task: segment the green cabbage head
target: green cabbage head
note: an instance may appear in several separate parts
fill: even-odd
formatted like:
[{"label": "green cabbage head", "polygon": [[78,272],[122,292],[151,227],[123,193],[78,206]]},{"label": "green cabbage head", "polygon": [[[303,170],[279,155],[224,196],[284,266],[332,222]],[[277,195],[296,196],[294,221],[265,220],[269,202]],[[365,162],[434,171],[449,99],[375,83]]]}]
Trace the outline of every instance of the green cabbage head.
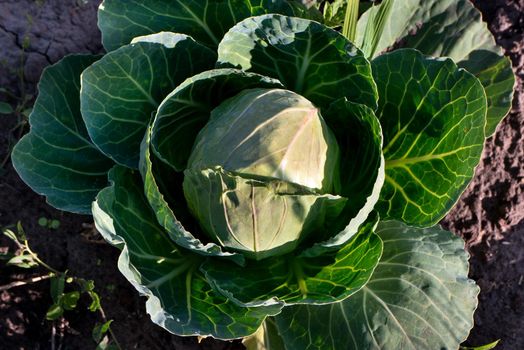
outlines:
[{"label": "green cabbage head", "polygon": [[334,183],[338,181],[339,149],[335,137],[321,116],[318,109],[307,99],[291,91],[280,89],[249,89],[224,102],[211,112],[210,120],[197,136],[184,176],[183,186],[185,197],[190,209],[210,239],[223,246],[258,260],[267,257],[291,252],[311,234],[326,232],[332,220],[343,219],[340,215],[347,199],[329,193],[334,192]]}]

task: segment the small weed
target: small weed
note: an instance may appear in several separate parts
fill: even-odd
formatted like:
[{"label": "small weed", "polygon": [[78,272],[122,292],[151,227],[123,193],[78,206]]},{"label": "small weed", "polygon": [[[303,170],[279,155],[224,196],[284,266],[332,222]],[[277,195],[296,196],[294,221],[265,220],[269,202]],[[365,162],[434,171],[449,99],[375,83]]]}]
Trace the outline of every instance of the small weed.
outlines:
[{"label": "small weed", "polygon": [[55,219],[49,219],[44,217],[40,217],[38,220],[38,222],[39,226],[44,227],[55,230],[59,228],[60,226],[60,221]]},{"label": "small weed", "polygon": [[[75,310],[82,295],[87,296],[91,302],[88,307],[89,312],[98,312],[102,321],[96,324],[92,332],[93,339],[97,344],[97,349],[122,349],[111,328],[112,320],[108,320],[101,304],[101,300],[93,281],[69,275],[68,271],[62,272],[55,269],[42,260],[38,256],[30,247],[24,229],[19,221],[15,230],[8,228],[3,230],[3,234],[11,240],[17,247],[17,252],[0,251],[0,261],[5,261],[5,265],[28,269],[42,267],[47,270],[47,274],[19,281],[14,281],[6,285],[0,286],[0,291],[8,290],[13,288],[35,283],[46,280],[50,280],[50,293],[53,303],[48,309],[46,315],[47,320],[53,322],[53,330],[57,321],[63,321],[65,311]],[[60,224],[58,220],[51,220],[42,217],[38,220],[40,225],[52,228],[52,225]],[[55,344],[54,333],[51,342]]]}]

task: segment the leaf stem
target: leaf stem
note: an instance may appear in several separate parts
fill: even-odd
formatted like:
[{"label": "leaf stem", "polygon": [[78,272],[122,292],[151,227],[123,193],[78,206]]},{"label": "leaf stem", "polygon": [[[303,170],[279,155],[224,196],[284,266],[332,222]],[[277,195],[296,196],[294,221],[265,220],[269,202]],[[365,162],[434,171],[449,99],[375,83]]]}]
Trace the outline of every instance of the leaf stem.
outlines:
[{"label": "leaf stem", "polygon": [[359,10],[359,0],[348,0],[342,34],[346,37],[349,41],[354,42],[356,38],[356,34],[358,18]]},{"label": "leaf stem", "polygon": [[6,285],[0,286],[0,291],[4,291],[13,288],[26,285],[29,284],[38,282],[49,279],[55,276],[55,274],[51,273],[50,274],[34,277],[23,280],[15,281],[10,283]]},{"label": "leaf stem", "polygon": [[56,275],[63,275],[64,273],[57,270],[53,268],[40,259],[36,253],[31,250],[28,244],[28,240],[24,240],[24,248],[33,258],[36,261],[42,266]]},{"label": "leaf stem", "polygon": [[[111,327],[111,325],[109,325],[108,331],[110,334],[114,344],[119,350],[121,350],[123,349],[117,339]],[[105,313],[101,305],[100,304],[99,311],[99,312],[103,320],[103,322],[107,322],[108,321]]]},{"label": "leaf stem", "polygon": [[305,277],[304,273],[300,264],[297,260],[292,261],[293,271],[300,291],[304,298],[308,295],[308,290],[307,285],[305,281]]}]

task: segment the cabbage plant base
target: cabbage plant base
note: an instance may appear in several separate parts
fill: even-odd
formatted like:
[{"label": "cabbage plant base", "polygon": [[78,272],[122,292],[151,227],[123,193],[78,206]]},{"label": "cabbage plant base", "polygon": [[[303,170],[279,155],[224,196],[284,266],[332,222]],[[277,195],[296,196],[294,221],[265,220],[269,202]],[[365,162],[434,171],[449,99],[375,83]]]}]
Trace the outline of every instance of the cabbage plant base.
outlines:
[{"label": "cabbage plant base", "polygon": [[[234,339],[255,335],[253,348],[268,346],[289,349],[405,348],[410,349],[457,348],[472,327],[478,287],[467,278],[468,264],[462,240],[433,225],[450,209],[472,177],[486,136],[506,113],[513,76],[505,74],[504,58],[481,61],[490,66],[467,73],[449,59],[434,59],[412,49],[394,50],[368,61],[361,51],[337,32],[309,19],[314,14],[296,4],[249,2],[225,1],[232,21],[221,26],[212,26],[214,16],[224,9],[211,0],[198,4],[178,1],[132,2],[105,0],[100,8],[100,24],[108,54],[104,56],[70,56],[46,70],[40,85],[40,94],[30,119],[31,132],[23,138],[12,153],[13,163],[20,176],[37,192],[47,196],[50,203],[64,210],[86,213],[91,205],[97,227],[106,240],[122,250],[118,268],[139,292],[149,297],[146,306],[154,322],[175,334]],[[181,182],[199,132],[228,99],[252,88],[287,89],[311,101],[332,131],[341,156],[335,175],[341,181],[328,193],[348,199],[335,222],[339,228],[322,224],[298,242],[292,251],[258,261],[207,237],[187,209]],[[281,171],[256,181],[283,181],[293,188],[300,167],[287,174]],[[469,29],[491,39],[484,25],[475,25],[475,9],[465,0],[460,2],[472,15]],[[154,14],[160,3],[166,16],[155,21],[138,13]],[[461,57],[479,57],[474,48],[465,47]],[[443,0],[433,0],[445,11],[453,7]],[[115,8],[125,8],[124,15],[114,17]],[[261,157],[251,165],[264,163],[273,158]],[[489,68],[501,74],[487,77]],[[247,199],[237,205],[252,205]],[[250,17],[268,12],[282,13]],[[490,54],[499,57],[495,46]],[[264,147],[262,140],[252,147]],[[429,16],[430,22],[443,19]],[[459,21],[451,15],[447,22]],[[486,130],[486,114],[491,118]],[[453,37],[450,45],[461,40]]]}]

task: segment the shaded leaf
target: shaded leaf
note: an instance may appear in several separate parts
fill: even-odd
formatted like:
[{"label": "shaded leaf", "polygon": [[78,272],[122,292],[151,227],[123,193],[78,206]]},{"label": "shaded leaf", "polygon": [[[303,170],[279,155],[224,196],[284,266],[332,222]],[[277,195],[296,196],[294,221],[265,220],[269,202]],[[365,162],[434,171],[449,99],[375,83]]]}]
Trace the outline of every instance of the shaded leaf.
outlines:
[{"label": "shaded leaf", "polygon": [[185,35],[169,33],[159,33],[133,39],[133,43],[105,55],[102,59],[85,70],[82,75],[81,110],[90,136],[99,149],[120,164],[130,167],[138,167],[140,145],[152,115],[167,94],[188,77],[213,67],[215,62],[215,53]]},{"label": "shaded leaf", "polygon": [[305,97],[319,107],[326,108],[336,99],[345,97],[350,101],[367,105],[375,109],[377,102],[376,87],[371,75],[370,65],[360,50],[339,33],[314,21],[277,15],[265,15],[244,20],[233,27],[223,38],[218,49],[218,66],[233,67],[279,79],[287,89],[294,91]]},{"label": "shaded leaf", "polygon": [[130,42],[135,36],[151,34],[163,31],[170,31],[190,35],[200,42],[212,47],[216,47],[223,36],[234,24],[248,17],[271,13],[279,13],[292,16],[308,15],[303,6],[283,0],[175,0],[167,2],[163,0],[135,0],[131,2],[124,0],[104,0],[99,8],[98,17],[98,24],[102,33],[102,41],[106,50],[111,51]]},{"label": "shaded leaf", "polygon": [[23,242],[27,242],[27,236],[23,227],[21,221],[18,221],[16,225],[17,231],[17,233],[18,239],[22,241]]},{"label": "shaded leaf", "polygon": [[114,163],[100,152],[91,142],[80,113],[80,75],[84,69],[97,60],[98,56],[84,55],[71,55],[45,70],[39,84],[39,94],[30,117],[31,131],[18,142],[12,153],[13,165],[20,176],[35,192],[46,196],[49,204],[59,209],[77,213],[90,214],[90,206],[96,195],[107,183],[107,172]]},{"label": "shaded leaf", "polygon": [[12,114],[14,111],[11,105],[5,102],[0,102],[0,114]]},{"label": "shaded leaf", "polygon": [[64,292],[64,289],[66,276],[65,274],[61,274],[57,276],[52,277],[50,281],[50,293],[54,303],[57,304],[59,301]]}]

